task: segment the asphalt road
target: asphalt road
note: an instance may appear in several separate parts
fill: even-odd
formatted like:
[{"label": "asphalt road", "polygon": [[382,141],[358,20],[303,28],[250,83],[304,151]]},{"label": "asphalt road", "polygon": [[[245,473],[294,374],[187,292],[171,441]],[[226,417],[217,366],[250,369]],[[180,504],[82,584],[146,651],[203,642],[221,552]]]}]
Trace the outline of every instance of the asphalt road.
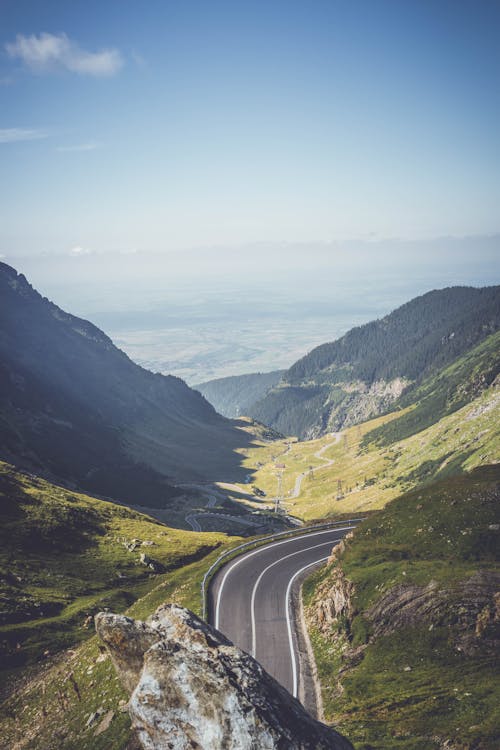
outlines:
[{"label": "asphalt road", "polygon": [[332,548],[352,527],[347,526],[333,530],[322,530],[265,545],[238,557],[219,570],[212,580],[208,594],[208,620],[238,646],[255,657],[263,667],[296,697],[300,697],[302,673],[300,662],[304,660],[304,654],[299,658],[298,639],[291,602],[294,584],[320,561],[326,561]]},{"label": "asphalt road", "polygon": [[[302,480],[311,473],[307,470],[299,474],[296,478],[293,491],[289,496],[292,500],[300,496]],[[321,458],[324,452],[340,441],[341,433],[330,433],[331,436],[335,438],[335,440],[325,445],[313,455],[317,458]],[[323,464],[314,467],[314,470],[320,470],[333,464],[336,460],[332,459],[326,459]]]},{"label": "asphalt road", "polygon": [[238,516],[220,513],[201,512],[199,513],[191,513],[185,516],[186,521],[189,523],[194,531],[201,531],[203,530],[198,520],[206,518],[226,519],[238,524],[255,527],[262,526],[263,522],[261,517],[257,520],[245,517],[246,516]]}]

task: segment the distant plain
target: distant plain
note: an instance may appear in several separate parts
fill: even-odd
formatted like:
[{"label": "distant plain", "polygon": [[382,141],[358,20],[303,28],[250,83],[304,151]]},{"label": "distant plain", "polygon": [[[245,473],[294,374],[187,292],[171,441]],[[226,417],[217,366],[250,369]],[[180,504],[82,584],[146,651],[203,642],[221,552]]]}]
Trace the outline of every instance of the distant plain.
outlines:
[{"label": "distant plain", "polygon": [[266,244],[165,253],[84,252],[80,255],[48,255],[5,257],[6,261],[25,274],[40,292],[65,309],[96,324],[137,363],[156,372],[177,375],[191,385],[225,376],[285,369],[317,345],[338,338],[353,327],[382,316],[416,296],[436,288],[454,285],[482,286],[496,283],[498,236],[491,236],[413,241],[396,240],[297,244]]}]

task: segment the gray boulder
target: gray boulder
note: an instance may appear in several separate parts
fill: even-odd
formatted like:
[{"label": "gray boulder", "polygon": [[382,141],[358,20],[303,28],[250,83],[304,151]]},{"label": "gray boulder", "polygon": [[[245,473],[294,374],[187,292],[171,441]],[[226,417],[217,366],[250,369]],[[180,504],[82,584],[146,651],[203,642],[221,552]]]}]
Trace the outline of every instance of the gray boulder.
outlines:
[{"label": "gray boulder", "polygon": [[108,649],[122,683],[131,694],[129,709],[133,726],[144,750],[279,750],[352,750],[352,745],[333,729],[313,719],[298,701],[261,668],[258,662],[236,647],[221,634],[187,610],[175,605],[164,605],[146,622],[136,621],[125,616],[104,612],[96,615],[96,631]]}]

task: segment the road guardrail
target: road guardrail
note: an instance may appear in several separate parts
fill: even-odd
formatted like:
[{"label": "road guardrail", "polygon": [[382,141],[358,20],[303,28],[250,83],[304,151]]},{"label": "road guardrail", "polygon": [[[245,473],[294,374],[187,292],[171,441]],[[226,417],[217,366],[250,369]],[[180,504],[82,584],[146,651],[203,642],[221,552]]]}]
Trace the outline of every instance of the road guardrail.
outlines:
[{"label": "road guardrail", "polygon": [[305,535],[309,532],[319,529],[329,529],[339,525],[363,522],[364,518],[356,518],[305,527],[298,529],[292,529],[267,535],[250,541],[237,546],[220,554],[213,564],[209,567],[204,576],[201,585],[202,618],[206,621],[207,611],[207,600],[208,588],[210,581],[215,573],[224,563],[229,558],[234,555],[236,557],[240,551],[244,550],[251,547],[257,547],[263,545],[267,542],[286,536],[297,537]]}]

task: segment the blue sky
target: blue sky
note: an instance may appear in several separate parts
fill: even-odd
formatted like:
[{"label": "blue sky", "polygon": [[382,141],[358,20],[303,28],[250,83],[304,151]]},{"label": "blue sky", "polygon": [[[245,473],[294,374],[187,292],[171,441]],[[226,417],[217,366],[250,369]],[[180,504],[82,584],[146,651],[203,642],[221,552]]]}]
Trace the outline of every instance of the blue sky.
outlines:
[{"label": "blue sky", "polygon": [[499,231],[500,181],[500,4],[495,0],[328,0],[228,2],[111,1],[3,0],[0,4],[0,253],[7,257],[42,252],[167,251],[199,246],[238,245],[260,241],[321,242],[342,239],[491,234]]}]

